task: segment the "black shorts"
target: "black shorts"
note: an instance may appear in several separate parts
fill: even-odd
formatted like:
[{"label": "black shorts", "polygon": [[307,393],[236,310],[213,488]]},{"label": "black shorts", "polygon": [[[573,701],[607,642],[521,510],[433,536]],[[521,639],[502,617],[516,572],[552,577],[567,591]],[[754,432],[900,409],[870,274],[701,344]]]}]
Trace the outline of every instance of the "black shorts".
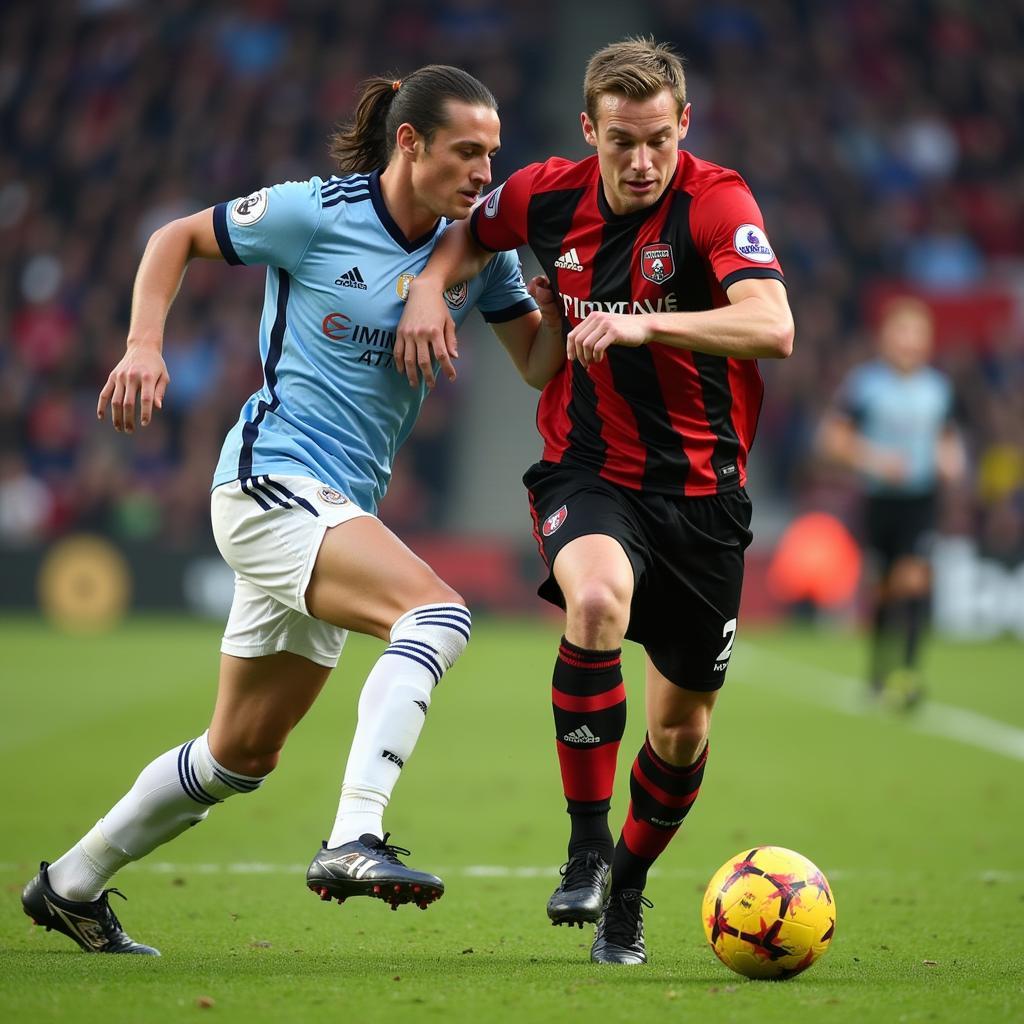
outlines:
[{"label": "black shorts", "polygon": [[927,558],[933,546],[937,522],[937,497],[933,491],[922,495],[906,496],[869,496],[865,504],[865,545],[878,556],[883,569],[887,571],[900,558],[908,556]]},{"label": "black shorts", "polygon": [[[620,543],[632,563],[635,581],[627,638],[642,645],[658,670],[675,684],[690,690],[713,691],[723,685],[735,634],[744,571],[744,552],[750,541],[751,503],[744,490],[706,497],[679,498],[630,490],[603,480],[591,471],[541,461],[530,468],[523,479],[529,491],[535,536],[549,570],[562,547],[578,537],[598,534],[612,537]],[[564,609],[565,599],[552,573],[537,590],[542,598]]]}]

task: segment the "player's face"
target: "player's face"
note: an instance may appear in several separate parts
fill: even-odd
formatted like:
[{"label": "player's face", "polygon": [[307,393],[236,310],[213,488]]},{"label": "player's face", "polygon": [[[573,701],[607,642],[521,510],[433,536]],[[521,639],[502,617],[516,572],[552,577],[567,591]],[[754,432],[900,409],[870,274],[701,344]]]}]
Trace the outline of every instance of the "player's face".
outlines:
[{"label": "player's face", "polygon": [[490,107],[449,101],[447,105],[449,115],[447,124],[436,131],[429,147],[423,147],[413,165],[412,180],[417,200],[435,215],[455,219],[465,218],[491,180],[491,162],[500,147],[500,122],[496,111]]},{"label": "player's face", "polygon": [[611,209],[617,214],[631,213],[653,205],[665,190],[675,172],[678,160],[678,144],[689,128],[690,104],[680,113],[670,90],[666,88],[653,96],[640,100],[630,99],[614,93],[604,93],[598,99],[595,120],[591,120],[585,112],[581,116],[584,138],[596,148],[605,196]]},{"label": "player's face", "polygon": [[928,316],[916,310],[908,309],[893,313],[884,320],[880,330],[880,351],[884,358],[901,373],[912,373],[928,362],[932,347],[932,325]]}]

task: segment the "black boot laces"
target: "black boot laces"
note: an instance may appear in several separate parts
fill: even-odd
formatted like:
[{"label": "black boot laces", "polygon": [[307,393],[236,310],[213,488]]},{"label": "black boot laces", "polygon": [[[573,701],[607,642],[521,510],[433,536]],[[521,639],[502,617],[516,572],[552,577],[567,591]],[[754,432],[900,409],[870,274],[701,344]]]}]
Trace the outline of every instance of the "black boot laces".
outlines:
[{"label": "black boot laces", "polygon": [[405,866],[399,859],[399,855],[407,857],[411,855],[411,851],[407,849],[388,843],[391,832],[386,832],[375,849],[386,861],[401,866]]},{"label": "black boot laces", "polygon": [[604,937],[607,942],[625,948],[631,947],[643,938],[642,907],[653,908],[653,903],[638,890],[625,890],[612,897],[604,916]]},{"label": "black boot laces", "polygon": [[128,898],[118,888],[111,888],[103,891],[100,899],[100,903],[102,911],[103,923],[108,929],[123,932],[123,928],[109,903],[109,897],[112,893],[127,901]]},{"label": "black boot laces", "polygon": [[601,862],[601,856],[596,851],[588,851],[584,853],[571,857],[569,861],[559,869],[563,879],[561,887],[567,891],[583,888],[595,884],[595,875]]}]

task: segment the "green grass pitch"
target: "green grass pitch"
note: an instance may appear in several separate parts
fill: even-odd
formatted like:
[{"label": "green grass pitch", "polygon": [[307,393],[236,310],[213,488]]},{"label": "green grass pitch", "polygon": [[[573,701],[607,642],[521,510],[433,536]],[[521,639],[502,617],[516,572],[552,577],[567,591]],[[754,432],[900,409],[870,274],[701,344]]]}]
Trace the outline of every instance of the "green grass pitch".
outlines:
[{"label": "green grass pitch", "polygon": [[[219,626],[171,619],[138,620],[105,637],[63,637],[28,619],[0,622],[5,680],[0,695],[0,884],[0,1021],[141,1022],[480,1021],[922,1022],[1024,1020],[1024,656],[1020,643],[933,644],[928,656],[933,702],[913,718],[870,712],[860,701],[861,638],[839,632],[742,632],[716,715],[708,771],[700,800],[651,880],[647,932],[652,961],[646,968],[610,968],[588,964],[591,932],[550,928],[543,909],[564,855],[565,820],[553,744],[548,690],[558,624],[479,621],[467,654],[438,689],[424,736],[397,789],[387,822],[396,842],[413,848],[412,863],[446,878],[446,897],[427,912],[368,901],[324,905],[304,888],[302,871],[332,822],[359,686],[381,645],[355,636],[319,703],[296,731],[277,771],[260,792],[213,809],[210,820],[117,877],[130,902],[112,901],[130,933],[163,949],[162,959],[87,956],[63,937],[32,926],[20,911],[19,892],[41,858],[54,859],[104,812],[150,758],[204,729],[212,702]],[[699,916],[700,892],[716,867],[737,851],[762,842],[789,846],[812,858],[830,877],[838,904],[837,935],[827,956],[804,975],[785,983],[749,983],[721,967],[705,944]],[[631,706],[613,818],[622,821],[628,766],[643,734],[641,653],[630,645],[625,662]]]}]

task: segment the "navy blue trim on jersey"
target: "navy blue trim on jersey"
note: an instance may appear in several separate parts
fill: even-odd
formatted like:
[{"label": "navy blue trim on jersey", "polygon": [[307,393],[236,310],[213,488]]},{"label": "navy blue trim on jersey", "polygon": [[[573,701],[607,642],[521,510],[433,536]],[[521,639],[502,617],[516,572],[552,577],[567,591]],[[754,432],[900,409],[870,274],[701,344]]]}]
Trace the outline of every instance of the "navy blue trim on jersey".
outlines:
[{"label": "navy blue trim on jersey", "polygon": [[222,254],[229,265],[244,265],[233,246],[227,226],[227,202],[216,204],[213,210],[213,225],[217,242]]},{"label": "navy blue trim on jersey", "polygon": [[311,514],[315,517],[319,517],[319,512],[304,498],[295,494],[278,481],[271,480],[270,476],[264,475],[262,478],[264,486],[268,491],[272,488],[281,493],[285,498],[295,502],[297,506],[302,508]]},{"label": "navy blue trim on jersey", "polygon": [[290,289],[290,276],[282,269],[278,268],[278,291],[276,315],[271,332],[267,358],[264,367],[266,385],[271,397],[270,403],[260,400],[256,417],[245,424],[242,433],[242,446],[239,454],[238,471],[238,478],[244,480],[252,477],[253,447],[258,436],[259,427],[268,411],[274,412],[280,403],[280,399],[275,390],[277,382],[276,368],[281,356],[287,317],[287,308]]},{"label": "navy blue trim on jersey", "polygon": [[388,210],[383,197],[380,185],[380,170],[375,170],[369,177],[370,196],[375,210],[381,223],[395,242],[401,246],[407,253],[412,253],[421,248],[433,239],[437,231],[440,220],[428,231],[417,239],[410,241],[395,221]]},{"label": "navy blue trim on jersey", "polygon": [[340,192],[346,192],[350,195],[355,192],[368,191],[368,175],[353,175],[342,179],[333,178],[321,186],[321,197],[326,200]]},{"label": "navy blue trim on jersey", "polygon": [[521,299],[513,305],[497,311],[487,311],[480,309],[481,314],[486,322],[492,324],[510,322],[538,308],[532,298]]},{"label": "navy blue trim on jersey", "polygon": [[480,204],[471,212],[469,226],[470,232],[477,245],[481,248],[489,252],[497,252],[501,250],[493,248],[482,241],[478,234],[476,225],[477,219],[480,215],[484,204]]},{"label": "navy blue trim on jersey", "polygon": [[351,204],[365,201],[371,198],[370,193],[361,193],[357,195],[350,197],[344,194],[340,194],[334,198],[322,203],[322,207],[326,209],[337,205],[341,203]]},{"label": "navy blue trim on jersey", "polygon": [[771,279],[778,280],[785,286],[785,279],[779,271],[773,268],[741,268],[727,275],[721,282],[721,287],[726,291],[732,284],[745,279]]}]

